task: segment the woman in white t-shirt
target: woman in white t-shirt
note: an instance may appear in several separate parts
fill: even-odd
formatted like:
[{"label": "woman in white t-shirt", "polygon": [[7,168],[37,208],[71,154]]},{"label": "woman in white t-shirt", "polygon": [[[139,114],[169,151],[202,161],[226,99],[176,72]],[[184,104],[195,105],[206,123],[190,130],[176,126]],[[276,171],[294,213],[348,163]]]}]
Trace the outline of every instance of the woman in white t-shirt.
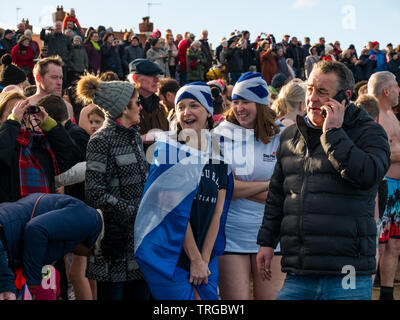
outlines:
[{"label": "woman in white t-shirt", "polygon": [[276,161],[276,153],[279,143],[280,131],[283,126],[275,121],[276,115],[268,106],[269,102],[267,85],[261,74],[248,72],[242,75],[233,89],[231,109],[227,112],[226,119],[213,131],[220,140],[225,163],[229,164],[235,175],[233,195],[227,216],[225,231],[226,239],[226,246],[224,255],[219,258],[219,269],[220,273],[219,284],[221,300],[250,300],[250,284],[252,279],[254,299],[275,299],[277,293],[283,283],[284,275],[280,271],[280,257],[275,257],[272,262],[274,276],[271,281],[264,281],[257,275],[256,255],[258,251],[257,236],[263,218],[269,183]]}]

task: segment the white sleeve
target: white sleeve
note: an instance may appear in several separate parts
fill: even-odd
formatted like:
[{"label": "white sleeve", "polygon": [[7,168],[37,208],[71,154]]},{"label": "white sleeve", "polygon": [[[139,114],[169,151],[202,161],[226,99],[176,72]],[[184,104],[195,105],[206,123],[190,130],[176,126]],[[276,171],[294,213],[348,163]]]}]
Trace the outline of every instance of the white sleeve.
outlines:
[{"label": "white sleeve", "polygon": [[80,162],[78,163],[67,171],[55,177],[55,182],[57,186],[66,186],[74,184],[83,182],[85,179],[86,166],[86,162],[84,161],[85,162]]}]

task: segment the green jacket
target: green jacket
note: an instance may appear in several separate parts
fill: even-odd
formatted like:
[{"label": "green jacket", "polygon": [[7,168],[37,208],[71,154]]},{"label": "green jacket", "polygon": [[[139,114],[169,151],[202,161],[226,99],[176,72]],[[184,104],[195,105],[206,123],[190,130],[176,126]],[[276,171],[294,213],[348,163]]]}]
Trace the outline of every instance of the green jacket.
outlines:
[{"label": "green jacket", "polygon": [[[187,79],[189,82],[200,81],[204,81],[205,67],[207,64],[207,59],[201,50],[195,50],[191,48],[188,48],[187,53]],[[198,60],[200,60],[194,67],[192,62],[193,62]]]},{"label": "green jacket", "polygon": [[70,58],[68,64],[68,71],[80,72],[84,72],[86,68],[87,70],[88,68],[88,57],[85,49],[83,46],[79,45],[80,46],[73,46],[72,50],[70,52]]}]

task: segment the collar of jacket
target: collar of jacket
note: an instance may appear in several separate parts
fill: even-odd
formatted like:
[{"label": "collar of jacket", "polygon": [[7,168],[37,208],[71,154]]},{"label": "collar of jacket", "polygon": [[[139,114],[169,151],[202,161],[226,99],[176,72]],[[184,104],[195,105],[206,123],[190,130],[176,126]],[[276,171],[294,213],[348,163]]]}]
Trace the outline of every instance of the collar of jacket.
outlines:
[{"label": "collar of jacket", "polygon": [[146,98],[144,98],[141,94],[140,97],[141,104],[144,110],[149,114],[150,114],[155,110],[160,108],[159,101],[160,103],[160,99],[156,94],[152,94],[150,97]]},{"label": "collar of jacket", "polygon": [[[368,114],[361,108],[359,108],[352,103],[351,102],[347,108],[346,106],[346,109],[344,117],[344,121],[342,127],[345,130],[349,129],[355,126],[357,121],[364,120],[368,119]],[[307,124],[304,116],[297,115],[296,122],[298,128],[302,134],[306,131]],[[311,127],[316,128],[314,127],[313,127],[310,123]]]},{"label": "collar of jacket", "polygon": [[106,118],[105,122],[103,126],[106,128],[114,128],[119,131],[128,133],[132,134],[136,134],[139,130],[138,131],[139,127],[136,125],[134,125],[130,127],[126,127],[121,124],[120,124],[115,120],[111,118],[106,117]]}]

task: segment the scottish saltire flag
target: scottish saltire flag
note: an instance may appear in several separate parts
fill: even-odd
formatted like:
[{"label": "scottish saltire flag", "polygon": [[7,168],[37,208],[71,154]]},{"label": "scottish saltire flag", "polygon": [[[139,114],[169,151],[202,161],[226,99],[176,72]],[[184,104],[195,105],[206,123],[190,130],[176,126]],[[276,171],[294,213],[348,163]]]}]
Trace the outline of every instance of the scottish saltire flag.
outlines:
[{"label": "scottish saltire flag", "polygon": [[[212,155],[210,151],[204,152],[176,142],[165,134],[162,138],[158,136],[153,160],[147,180],[135,222],[135,257],[139,264],[151,269],[167,279],[172,279],[175,273],[177,264],[182,248],[190,216],[193,199],[196,195],[204,166],[212,159],[217,162],[222,160],[219,155]],[[219,232],[214,247],[215,256],[221,255],[224,251],[225,243],[224,226],[233,188],[233,180],[231,176],[223,212],[221,218]]]}]

